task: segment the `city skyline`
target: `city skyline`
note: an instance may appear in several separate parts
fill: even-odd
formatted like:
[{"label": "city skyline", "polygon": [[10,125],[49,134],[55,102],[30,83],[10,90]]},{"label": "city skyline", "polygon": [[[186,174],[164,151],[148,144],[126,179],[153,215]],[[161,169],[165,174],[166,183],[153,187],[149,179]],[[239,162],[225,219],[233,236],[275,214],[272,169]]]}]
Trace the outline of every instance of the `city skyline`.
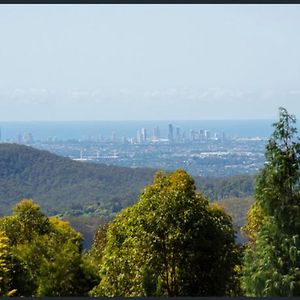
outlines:
[{"label": "city skyline", "polygon": [[[220,139],[223,140],[227,139],[225,131],[212,132],[207,129],[200,129],[196,130],[191,128],[186,131],[181,131],[181,127],[176,126],[176,131],[175,136],[173,130],[173,124],[169,122],[168,126],[168,130],[165,134],[161,134],[162,131],[158,125],[156,125],[150,129],[144,127],[137,129],[136,133],[136,137],[125,135],[119,135],[118,131],[115,130],[110,132],[110,134],[104,135],[100,133],[96,136],[92,135],[85,138],[79,138],[78,141],[93,141],[100,142],[123,143],[130,143],[132,144],[137,143],[139,144],[151,142],[183,142],[216,140]],[[0,142],[15,142],[20,143],[31,144],[35,142],[34,135],[28,131],[18,132],[14,137],[6,138],[6,140],[2,140],[2,129],[0,126]],[[49,136],[43,139],[38,139],[38,141],[46,141],[51,142],[60,141],[55,137]],[[64,141],[71,140],[75,140],[73,139],[65,139]],[[152,133],[148,132],[151,130]]]}]

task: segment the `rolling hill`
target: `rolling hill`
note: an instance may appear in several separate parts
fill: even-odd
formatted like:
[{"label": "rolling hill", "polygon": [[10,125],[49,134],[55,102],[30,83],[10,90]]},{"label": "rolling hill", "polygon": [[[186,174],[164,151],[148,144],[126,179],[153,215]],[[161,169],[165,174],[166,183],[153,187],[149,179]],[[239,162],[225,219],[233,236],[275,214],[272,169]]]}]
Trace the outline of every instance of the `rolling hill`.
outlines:
[{"label": "rolling hill", "polygon": [[[113,217],[115,213],[137,201],[140,193],[145,186],[151,182],[156,170],[147,168],[129,168],[74,161],[68,158],[59,156],[46,151],[42,151],[28,146],[13,144],[0,144],[0,215],[10,214],[12,207],[23,198],[30,198],[40,205],[43,211],[50,215],[60,215],[64,218],[69,220],[73,226],[88,236],[89,241],[95,227]],[[194,177],[197,189],[213,200],[220,200],[224,198],[232,198],[222,202],[228,212],[232,214],[235,223],[239,226],[245,217],[245,211],[249,205],[249,200],[246,201],[242,198],[253,194],[254,177],[247,175],[233,177],[215,178]]]},{"label": "rolling hill", "polygon": [[0,209],[1,215],[9,213],[13,205],[23,198],[31,198],[40,205],[45,212],[50,215],[60,214],[69,210],[80,211],[89,205],[99,206],[108,211],[117,211],[135,202],[141,189],[150,182],[155,172],[153,169],[137,168],[134,169],[73,161],[68,158],[58,156],[49,152],[35,149],[27,146],[12,144],[0,144]]}]

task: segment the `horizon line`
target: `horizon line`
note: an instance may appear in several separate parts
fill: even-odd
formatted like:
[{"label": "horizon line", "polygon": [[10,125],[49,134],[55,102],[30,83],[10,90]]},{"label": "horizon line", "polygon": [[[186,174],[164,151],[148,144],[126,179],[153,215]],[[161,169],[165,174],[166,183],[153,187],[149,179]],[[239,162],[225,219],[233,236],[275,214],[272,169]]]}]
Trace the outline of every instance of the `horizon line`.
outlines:
[{"label": "horizon line", "polygon": [[179,122],[210,121],[273,121],[277,119],[267,118],[255,118],[257,119],[251,118],[245,118],[243,119],[142,119],[126,120],[122,119],[110,120],[5,120],[1,121],[0,119],[0,124],[3,123],[38,123],[47,122],[51,123],[60,122],[92,122]]}]

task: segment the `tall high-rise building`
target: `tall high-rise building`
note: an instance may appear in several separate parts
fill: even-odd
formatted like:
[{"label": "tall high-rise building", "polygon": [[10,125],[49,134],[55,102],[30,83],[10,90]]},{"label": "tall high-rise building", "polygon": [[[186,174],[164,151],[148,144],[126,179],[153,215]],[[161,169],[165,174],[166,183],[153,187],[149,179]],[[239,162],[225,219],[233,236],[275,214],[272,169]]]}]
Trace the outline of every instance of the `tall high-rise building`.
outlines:
[{"label": "tall high-rise building", "polygon": [[179,141],[181,140],[180,128],[178,127],[176,127],[176,140]]},{"label": "tall high-rise building", "polygon": [[0,126],[0,143],[2,140],[2,130]]},{"label": "tall high-rise building", "polygon": [[195,141],[196,139],[196,132],[194,130],[190,130],[190,139],[191,141]]},{"label": "tall high-rise building", "polygon": [[142,128],[141,131],[142,141],[145,142],[147,141],[147,129],[146,128]]},{"label": "tall high-rise building", "polygon": [[225,132],[222,132],[222,140],[225,141],[227,139],[226,136]]},{"label": "tall high-rise building", "polygon": [[140,130],[137,130],[137,134],[136,137],[137,143],[141,143],[142,141],[141,133]]},{"label": "tall high-rise building", "polygon": [[33,137],[32,133],[25,132],[22,137],[22,141],[27,144],[33,143]]},{"label": "tall high-rise building", "polygon": [[205,136],[205,139],[208,140],[211,138],[211,134],[209,130],[205,130],[204,132]]},{"label": "tall high-rise building", "polygon": [[173,126],[174,125],[170,124],[168,126],[168,139],[169,141],[173,141],[174,137],[173,132]]},{"label": "tall high-rise building", "polygon": [[205,138],[204,130],[202,129],[200,129],[199,132],[199,138],[200,140],[204,140]]},{"label": "tall high-rise building", "polygon": [[117,137],[115,132],[113,131],[111,136],[111,140],[114,144],[117,140]]},{"label": "tall high-rise building", "polygon": [[160,138],[160,132],[159,127],[155,127],[153,130],[153,137],[155,140],[159,140]]}]

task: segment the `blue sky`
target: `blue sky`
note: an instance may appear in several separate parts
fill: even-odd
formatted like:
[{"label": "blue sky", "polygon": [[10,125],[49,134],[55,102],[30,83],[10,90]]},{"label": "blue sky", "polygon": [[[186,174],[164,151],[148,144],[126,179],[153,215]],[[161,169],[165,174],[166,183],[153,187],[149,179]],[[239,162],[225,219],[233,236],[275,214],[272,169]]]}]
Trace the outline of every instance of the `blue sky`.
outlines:
[{"label": "blue sky", "polygon": [[278,106],[285,106],[296,116],[300,115],[300,5],[15,5],[0,5],[0,121],[71,120],[160,120],[244,119],[273,119],[278,116]]}]

